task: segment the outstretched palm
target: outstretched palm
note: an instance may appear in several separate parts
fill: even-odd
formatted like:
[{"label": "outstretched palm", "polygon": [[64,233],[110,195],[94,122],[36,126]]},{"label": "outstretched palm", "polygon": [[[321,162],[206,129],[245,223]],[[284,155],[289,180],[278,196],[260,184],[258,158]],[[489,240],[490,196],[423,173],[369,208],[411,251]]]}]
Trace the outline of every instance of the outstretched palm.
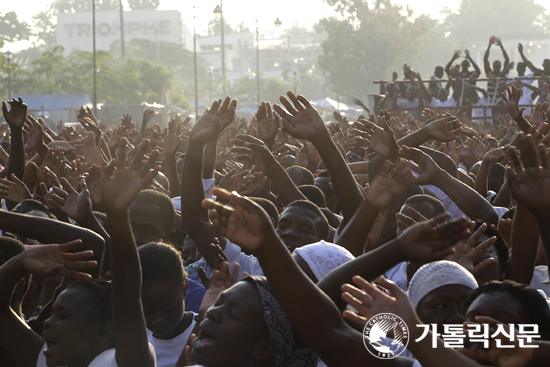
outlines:
[{"label": "outstretched palm", "polygon": [[283,117],[283,130],[296,139],[314,140],[318,134],[325,132],[326,128],[322,118],[318,112],[309,102],[305,97],[300,95],[296,96],[290,90],[287,94],[294,106],[283,96],[280,97],[280,101],[285,107],[287,111],[278,105],[274,105],[274,108],[279,115]]},{"label": "outstretched palm", "polygon": [[2,108],[4,117],[6,121],[10,126],[10,128],[17,128],[21,129],[25,121],[27,114],[27,105],[23,101],[21,97],[18,99],[13,98],[11,101],[7,101],[10,105],[10,111],[8,111],[6,102],[2,102]]},{"label": "outstretched palm", "polygon": [[219,233],[231,241],[251,251],[257,251],[269,236],[276,236],[275,231],[270,219],[262,208],[250,200],[235,193],[232,194],[222,189],[216,188],[211,191],[219,200],[229,203],[233,208],[228,207],[209,199],[203,200],[203,206],[211,210],[210,215],[214,229]]},{"label": "outstretched palm", "polygon": [[102,180],[102,202],[109,210],[118,211],[125,211],[143,188],[157,175],[159,168],[152,169],[158,156],[158,151],[154,151],[151,155],[147,163],[140,170],[143,155],[149,145],[149,141],[145,139],[140,147],[130,167],[126,167],[126,151],[127,139],[121,139],[118,155],[118,159],[111,161],[105,169]]},{"label": "outstretched palm", "polygon": [[223,102],[220,100],[214,102],[209,110],[204,114],[201,117],[196,123],[190,133],[190,137],[193,141],[201,143],[205,145],[210,142],[218,138],[222,131],[233,122],[237,101],[230,98],[229,96]]}]

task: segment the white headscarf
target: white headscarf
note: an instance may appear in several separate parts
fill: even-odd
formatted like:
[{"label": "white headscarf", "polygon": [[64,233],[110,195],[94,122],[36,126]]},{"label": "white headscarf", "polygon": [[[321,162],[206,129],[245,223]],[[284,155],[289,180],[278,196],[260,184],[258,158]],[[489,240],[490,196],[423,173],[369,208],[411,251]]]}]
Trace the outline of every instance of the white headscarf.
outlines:
[{"label": "white headscarf", "polygon": [[419,303],[428,293],[437,288],[447,285],[455,284],[460,285],[464,285],[472,289],[477,289],[478,285],[476,280],[470,272],[456,262],[443,260],[441,261],[432,262],[422,266],[414,275],[409,286],[409,296],[415,308],[417,307]]},{"label": "white headscarf", "polygon": [[317,279],[319,281],[331,271],[343,264],[356,258],[346,249],[338,245],[320,240],[322,241],[297,248],[293,251],[300,255],[308,265]]}]

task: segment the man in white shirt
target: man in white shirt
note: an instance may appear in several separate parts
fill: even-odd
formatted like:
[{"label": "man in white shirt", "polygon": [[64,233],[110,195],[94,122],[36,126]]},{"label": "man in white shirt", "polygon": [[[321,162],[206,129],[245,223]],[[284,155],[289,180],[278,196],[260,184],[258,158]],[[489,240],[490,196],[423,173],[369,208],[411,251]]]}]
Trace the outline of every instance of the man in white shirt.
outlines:
[{"label": "man in white shirt", "polygon": [[[492,116],[492,111],[491,107],[483,107],[486,106],[491,106],[491,102],[487,93],[483,88],[477,87],[470,84],[465,84],[465,90],[464,95],[466,99],[470,101],[473,107],[472,110],[472,122],[480,124],[484,123],[486,121],[492,124],[493,123]],[[478,96],[478,91],[482,93],[482,97]]]}]

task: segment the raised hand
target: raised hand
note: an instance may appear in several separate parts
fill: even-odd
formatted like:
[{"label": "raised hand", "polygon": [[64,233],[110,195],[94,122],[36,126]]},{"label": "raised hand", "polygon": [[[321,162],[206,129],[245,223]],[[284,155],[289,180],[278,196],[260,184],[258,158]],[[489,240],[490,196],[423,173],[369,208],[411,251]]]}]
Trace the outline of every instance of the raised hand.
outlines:
[{"label": "raised hand", "polygon": [[149,140],[144,140],[141,145],[136,154],[133,161],[129,167],[126,166],[127,162],[126,155],[127,145],[127,141],[124,137],[120,142],[117,159],[112,161],[108,164],[103,173],[101,193],[102,197],[102,202],[108,210],[117,211],[126,211],[140,191],[150,183],[160,170],[159,166],[155,167],[155,162],[158,156],[158,151],[153,151],[145,165],[141,167],[143,156],[149,145]]},{"label": "raised hand", "polygon": [[65,174],[64,176],[68,182],[73,188],[78,186],[79,181],[88,175],[86,171],[87,169],[87,162],[82,162],[78,159],[71,162],[71,167],[65,167]]},{"label": "raised hand", "polygon": [[501,148],[493,149],[486,153],[483,158],[483,161],[486,161],[490,163],[496,163],[500,162],[507,161],[509,160],[508,147],[503,147],[505,148]]},{"label": "raised hand", "polygon": [[455,140],[451,140],[453,141],[448,142],[445,144],[443,144],[443,152],[449,156],[455,163],[458,166],[460,162],[460,151],[463,147],[461,145],[457,144]]},{"label": "raised hand", "polygon": [[296,139],[305,139],[313,142],[319,135],[327,132],[324,122],[317,110],[313,107],[305,97],[301,95],[296,96],[290,90],[287,94],[293,105],[283,96],[280,97],[280,101],[285,107],[287,111],[277,104],[273,106],[275,110],[283,119],[283,130]]},{"label": "raised hand", "polygon": [[240,170],[240,168],[233,168],[222,178],[218,186],[230,192],[237,191],[237,192],[241,190],[243,183],[243,177],[249,173],[248,169],[244,170]]},{"label": "raised hand", "polygon": [[380,128],[373,123],[367,120],[361,120],[354,122],[352,132],[355,136],[355,140],[362,145],[379,154],[385,156],[390,156],[399,150],[394,133],[393,132],[386,122],[386,118],[382,116],[379,121]]},{"label": "raised hand", "polygon": [[26,135],[27,141],[32,149],[36,151],[40,146],[44,144],[43,139],[44,133],[41,126],[31,115],[27,115],[26,120],[23,126],[23,133]]},{"label": "raised hand", "polygon": [[512,160],[513,168],[507,168],[508,179],[508,183],[514,198],[528,209],[534,211],[550,208],[550,165],[545,150],[544,145],[540,144],[536,146],[531,135],[525,135],[522,133],[517,136],[516,143],[522,155],[513,147],[508,150]]},{"label": "raised hand", "polygon": [[487,228],[487,224],[482,224],[478,230],[469,237],[467,241],[462,241],[453,247],[453,253],[448,255],[444,260],[454,261],[462,266],[475,276],[481,272],[486,267],[495,261],[493,258],[489,258],[479,263],[474,265],[477,258],[496,242],[496,237],[492,237],[477,246],[477,244]]},{"label": "raised hand", "polygon": [[398,158],[394,164],[388,161],[384,162],[378,173],[367,188],[365,198],[369,203],[380,209],[386,208],[392,201],[397,196],[403,193],[412,182],[414,178],[411,172],[406,169],[406,163]]},{"label": "raised hand", "polygon": [[234,159],[245,164],[245,168],[254,165],[262,172],[268,172],[270,168],[277,164],[277,161],[264,142],[259,139],[255,138],[250,135],[239,134],[230,142],[236,146],[230,149],[234,155]]},{"label": "raised hand", "polygon": [[518,107],[520,96],[520,90],[513,85],[515,84],[511,84],[507,87],[508,99],[505,92],[501,93],[502,98],[505,102],[505,106],[507,111],[514,120],[521,118],[526,107]]},{"label": "raised hand", "polygon": [[269,147],[272,147],[276,137],[278,131],[280,126],[280,119],[278,115],[273,113],[271,106],[269,102],[262,102],[259,107],[257,114],[255,115],[257,122],[259,138]]},{"label": "raised hand", "polygon": [[95,138],[93,133],[89,132],[87,137],[85,139],[85,160],[89,166],[96,164],[105,167],[106,163],[101,153],[101,149],[97,146]]},{"label": "raised hand", "polygon": [[124,129],[129,129],[132,122],[132,116],[128,114],[124,114],[121,118],[120,126],[126,128]]},{"label": "raised hand", "polygon": [[32,195],[26,185],[13,174],[11,176],[12,181],[4,179],[0,179],[0,199],[8,200],[12,202],[17,204],[26,199],[32,199]]},{"label": "raised hand", "polygon": [[233,100],[229,97],[226,97],[222,104],[222,100],[214,101],[210,109],[206,111],[196,123],[190,133],[190,140],[204,145],[218,138],[222,131],[233,122],[235,114],[235,109],[237,105],[237,100]]},{"label": "raised hand", "polygon": [[[412,304],[407,294],[394,283],[382,277],[380,279],[380,284],[392,294],[390,296],[369,282],[359,276],[354,276],[353,281],[359,289],[345,283],[342,287],[342,299],[359,311],[361,316],[368,319],[380,313],[392,313],[402,318],[410,329],[421,323]],[[354,322],[362,323],[361,318],[347,309],[343,314],[344,318]]]},{"label": "raised hand", "polygon": [[90,200],[90,196],[84,177],[78,184],[78,191],[74,189],[72,185],[64,178],[61,178],[61,182],[66,191],[54,186],[52,189],[56,193],[48,200],[48,204],[59,210],[68,217],[82,224],[84,218],[91,213]]},{"label": "raised hand", "polygon": [[217,232],[231,241],[253,252],[258,250],[267,241],[265,240],[277,235],[270,219],[266,212],[258,205],[252,201],[235,193],[230,193],[224,189],[214,188],[212,192],[220,201],[228,203],[231,207],[222,205],[221,203],[208,199],[203,200],[203,207],[211,210],[209,216],[212,222],[213,227]]},{"label": "raised hand", "polygon": [[171,119],[169,122],[168,127],[165,131],[164,146],[164,155],[175,155],[180,146],[180,137],[179,137],[181,130],[181,124],[177,123],[177,119]]},{"label": "raised hand", "polygon": [[21,97],[17,99],[13,98],[12,100],[7,102],[10,106],[9,112],[5,101],[2,102],[2,106],[3,114],[4,118],[12,130],[13,128],[22,129],[26,119],[27,113],[27,105],[23,101]]},{"label": "raised hand", "polygon": [[454,116],[447,116],[431,122],[426,126],[431,138],[440,142],[447,142],[456,139],[463,129],[462,123]]},{"label": "raised hand", "polygon": [[544,113],[549,110],[548,109],[548,102],[543,102],[545,103],[538,103],[535,107],[533,111],[528,120],[530,124],[537,125],[541,124],[544,120]]},{"label": "raised hand", "polygon": [[82,106],[79,111],[77,118],[78,120],[85,129],[95,134],[99,131],[99,124],[97,119],[90,108]]},{"label": "raised hand", "polygon": [[414,163],[410,162],[410,166],[414,171],[418,173],[417,177],[412,178],[412,182],[413,182],[419,185],[424,185],[431,184],[434,178],[438,173],[442,172],[442,170],[437,164],[430,156],[418,149],[402,146],[399,152],[401,156],[410,160],[414,161]]},{"label": "raised hand", "polygon": [[466,146],[478,159],[482,160],[487,153],[489,152],[490,148],[490,147],[486,139],[486,137],[484,142],[483,142],[478,138],[474,136],[475,137],[469,138],[465,141]]},{"label": "raised hand", "polygon": [[67,252],[82,244],[82,240],[75,240],[68,243],[57,245],[43,245],[29,248],[21,255],[23,258],[23,265],[25,270],[30,273],[35,274],[41,278],[46,278],[52,276],[64,276],[79,280],[92,280],[91,275],[82,272],[96,267],[98,262],[89,260],[94,255],[92,250],[74,253]]},{"label": "raised hand", "polygon": [[408,261],[423,262],[428,262],[440,260],[454,252],[452,246],[465,239],[470,235],[471,222],[465,218],[459,218],[440,224],[442,219],[448,217],[448,213],[443,213],[430,220],[415,224],[403,231],[396,239],[400,246]]},{"label": "raised hand", "polygon": [[150,109],[145,110],[143,114],[142,123],[142,127],[147,125],[148,122],[155,116],[155,112],[153,109],[149,108]]}]

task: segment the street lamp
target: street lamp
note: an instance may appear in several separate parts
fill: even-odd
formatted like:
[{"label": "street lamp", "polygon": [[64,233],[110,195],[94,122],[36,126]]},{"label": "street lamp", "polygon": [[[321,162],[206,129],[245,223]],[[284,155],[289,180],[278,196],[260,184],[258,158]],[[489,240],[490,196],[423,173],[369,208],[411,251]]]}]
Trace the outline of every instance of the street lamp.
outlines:
[{"label": "street lamp", "polygon": [[282,24],[281,20],[277,17],[277,18],[274,23],[274,24],[276,28],[280,28],[280,27]]},{"label": "street lamp", "polygon": [[260,104],[260,72],[259,53],[259,36],[258,19],[256,19],[256,39],[257,67],[257,95],[258,107]]},{"label": "street lamp", "polygon": [[4,53],[6,58],[8,69],[8,102],[11,98],[11,69],[10,65],[12,56],[13,53],[11,51],[7,51]]},{"label": "street lamp", "polygon": [[222,71],[222,91],[224,95],[225,93],[225,51],[224,28],[224,20],[222,7],[223,2],[220,0],[220,5],[216,6],[214,10],[214,14],[216,18],[220,18],[221,36],[221,43]]}]

